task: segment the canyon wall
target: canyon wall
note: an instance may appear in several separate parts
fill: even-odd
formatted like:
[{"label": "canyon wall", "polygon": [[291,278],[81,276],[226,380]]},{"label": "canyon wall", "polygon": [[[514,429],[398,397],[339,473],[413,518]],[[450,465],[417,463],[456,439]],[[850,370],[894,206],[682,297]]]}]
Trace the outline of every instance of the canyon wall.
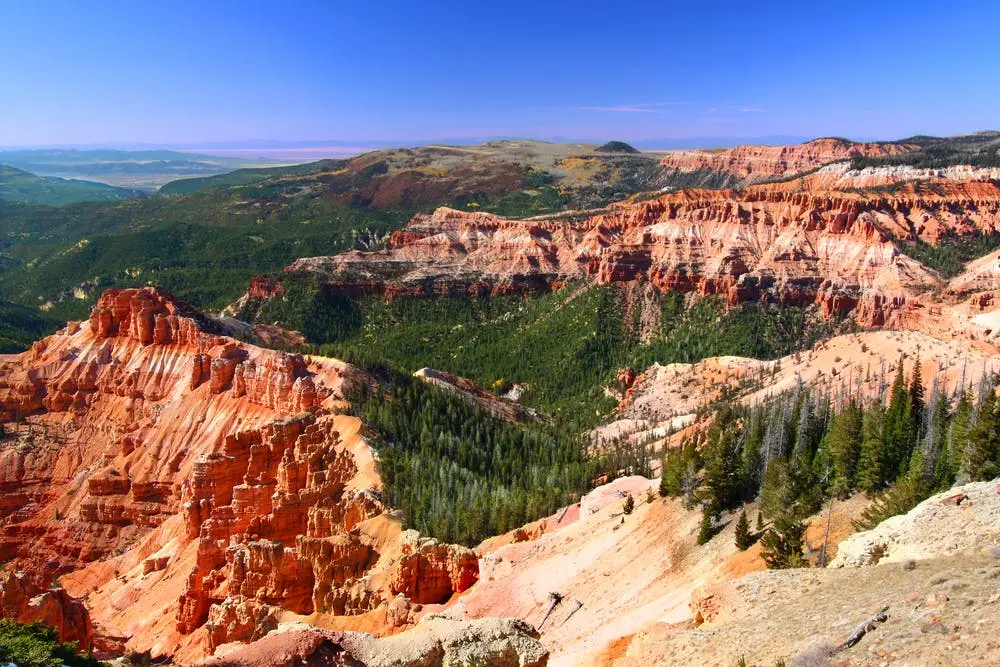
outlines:
[{"label": "canyon wall", "polygon": [[707,150],[675,151],[669,153],[661,159],[661,165],[666,171],[691,172],[706,170],[727,173],[739,178],[744,185],[793,175],[813,169],[832,162],[849,160],[855,157],[874,157],[891,155],[916,149],[917,145],[885,142],[873,143],[860,143],[838,138],[821,138],[797,145],[775,146],[743,145],[727,149]]},{"label": "canyon wall", "polygon": [[[184,662],[201,658],[223,643],[256,639],[287,617],[310,617],[330,625],[340,618],[365,617],[371,628],[389,627],[388,602],[439,603],[476,582],[479,567],[471,551],[406,533],[380,499],[381,482],[358,420],[348,414],[345,391],[358,372],[340,361],[261,349],[222,335],[216,325],[159,289],[110,290],[101,297],[87,322],[74,323],[20,355],[0,355],[0,557],[10,562],[0,585],[2,613],[27,620],[42,619],[58,628],[64,638],[78,640],[107,654],[146,650]],[[405,613],[395,623],[410,622]]]},{"label": "canyon wall", "polygon": [[[567,218],[509,220],[485,213],[469,213],[442,208],[429,215],[416,215],[407,227],[394,233],[386,250],[299,259],[287,270],[308,273],[349,294],[379,293],[389,298],[443,294],[483,294],[557,289],[570,280],[591,279],[603,283],[644,280],[663,290],[720,296],[729,305],[752,301],[799,305],[817,304],[825,316],[850,313],[864,326],[899,325],[916,296],[945,286],[941,276],[903,253],[901,239],[933,244],[941,238],[992,232],[1000,226],[1000,187],[989,179],[906,182],[886,191],[868,191],[807,189],[808,177],[793,188],[786,184],[753,186],[743,190],[682,190],[645,201],[614,206],[579,221]],[[840,171],[837,178],[849,183],[852,176]]]}]

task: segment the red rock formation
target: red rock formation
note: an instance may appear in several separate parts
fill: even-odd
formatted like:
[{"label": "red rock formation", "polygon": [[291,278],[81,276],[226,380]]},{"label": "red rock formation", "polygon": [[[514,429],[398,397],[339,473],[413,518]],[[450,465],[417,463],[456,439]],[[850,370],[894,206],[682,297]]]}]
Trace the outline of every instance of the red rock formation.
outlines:
[{"label": "red rock formation", "polygon": [[393,568],[390,589],[394,594],[401,593],[414,602],[420,604],[431,604],[445,602],[455,593],[464,591],[478,580],[478,559],[472,550],[453,545],[443,544],[433,539],[420,537],[416,531],[406,531],[401,535],[402,543],[401,558]]},{"label": "red rock formation", "polygon": [[263,277],[251,278],[249,293],[253,296],[263,298],[270,298],[276,295],[282,294],[284,291],[280,283],[272,279]]},{"label": "red rock formation", "polygon": [[617,206],[584,220],[507,220],[488,214],[439,209],[432,215],[416,215],[406,230],[397,233],[389,250],[296,260],[289,270],[311,272],[346,293],[381,293],[387,297],[547,290],[571,280],[589,277],[603,283],[644,280],[663,290],[719,295],[729,304],[758,301],[797,305],[818,304],[825,315],[843,314],[866,302],[860,322],[873,325],[895,317],[884,308],[900,308],[913,294],[942,285],[940,276],[906,256],[893,239],[915,236],[932,244],[945,235],[1000,229],[1000,189],[994,182],[946,181],[902,185],[890,193],[796,190],[786,183],[751,187],[741,191],[683,190],[643,202]]},{"label": "red rock formation", "polygon": [[[352,455],[334,446],[341,440],[330,417],[305,415],[271,424],[262,430],[236,433],[226,438],[220,456],[200,458],[183,493],[185,522],[189,535],[200,537],[196,573],[190,576],[177,618],[178,630],[188,634],[206,621],[212,604],[221,604],[227,597],[239,601],[254,601],[305,614],[317,611],[342,615],[370,611],[383,600],[356,584],[377,561],[379,554],[351,530],[360,522],[383,513],[385,509],[372,495],[345,491],[358,470]],[[222,631],[216,628],[212,633],[218,638]]]},{"label": "red rock formation", "polygon": [[278,624],[276,610],[265,604],[252,600],[235,601],[228,598],[221,603],[212,606],[206,626],[210,651],[214,652],[216,647],[222,644],[236,641],[251,642],[259,639],[272,630],[276,629]]},{"label": "red rock formation", "polygon": [[130,289],[126,290],[108,290],[100,298],[89,318],[90,329],[98,338],[121,337],[128,338],[144,344],[166,344],[170,343],[191,344],[196,342],[203,329],[208,328],[207,321],[195,310],[186,304],[174,300],[168,293],[155,289]]},{"label": "red rock formation", "polygon": [[61,640],[77,642],[82,649],[89,650],[92,644],[93,636],[89,612],[81,601],[72,597],[60,588],[41,591],[35,583],[15,572],[7,570],[0,572],[0,607],[3,611],[3,615],[23,623],[39,621],[58,630]]},{"label": "red rock formation", "polygon": [[617,381],[622,385],[623,389],[627,390],[631,388],[635,382],[636,378],[636,373],[634,369],[630,367],[625,367],[618,370],[616,377]]},{"label": "red rock formation", "polygon": [[772,178],[787,176],[810,170],[831,162],[849,160],[854,157],[891,155],[916,149],[917,145],[885,143],[858,143],[836,138],[823,138],[797,145],[781,146],[742,145],[730,149],[681,151],[670,152],[660,162],[665,169],[686,172],[705,170],[725,172],[741,179],[746,183],[758,182]]},{"label": "red rock formation", "polygon": [[[0,355],[0,422],[6,422],[0,456],[0,557],[24,576],[0,578],[0,612],[20,618],[46,620],[66,638],[90,643],[92,628],[83,597],[104,636],[99,644],[158,654],[181,651],[188,661],[224,642],[253,640],[265,634],[283,613],[356,615],[372,611],[399,593],[441,597],[440,567],[446,567],[452,591],[474,582],[478,563],[442,561],[423,566],[429,580],[416,577],[389,591],[387,569],[399,549],[399,528],[377,496],[381,485],[372,453],[359,435],[361,423],[343,413],[343,384],[351,369],[341,362],[262,349],[228,338],[200,314],[161,291],[148,289],[106,291],[85,325],[73,324],[20,355]],[[47,590],[58,578],[67,590]]]}]

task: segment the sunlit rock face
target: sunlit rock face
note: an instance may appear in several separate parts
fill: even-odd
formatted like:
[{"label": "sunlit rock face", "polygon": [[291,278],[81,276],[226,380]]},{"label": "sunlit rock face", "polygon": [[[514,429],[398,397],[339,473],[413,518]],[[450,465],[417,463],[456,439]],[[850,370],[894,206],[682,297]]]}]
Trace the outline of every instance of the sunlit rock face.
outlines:
[{"label": "sunlit rock face", "polygon": [[797,145],[777,146],[743,145],[728,149],[710,150],[672,151],[660,160],[663,169],[684,172],[708,170],[730,174],[745,183],[752,183],[774,178],[790,176],[814,169],[831,162],[849,160],[855,157],[875,157],[892,155],[916,149],[917,145],[894,143],[858,143],[836,138],[822,138]]},{"label": "sunlit rock face", "polygon": [[[321,281],[346,293],[381,293],[387,298],[444,294],[488,294],[556,289],[573,279],[590,279],[603,283],[647,281],[661,290],[719,296],[730,305],[751,301],[795,305],[817,304],[825,317],[853,313],[862,326],[900,325],[914,296],[945,284],[937,273],[904,254],[900,239],[918,239],[932,244],[947,236],[994,231],[1000,224],[1000,191],[994,181],[945,179],[901,184],[890,192],[810,189],[811,175],[794,182],[759,185],[740,190],[682,190],[645,201],[614,206],[582,219],[507,220],[494,215],[441,208],[432,214],[416,216],[406,228],[393,234],[388,250],[299,259],[287,270],[312,273]],[[850,184],[852,177],[840,169],[836,178]]]},{"label": "sunlit rock face", "polygon": [[[357,419],[349,415],[343,392],[358,372],[342,362],[263,349],[226,337],[213,322],[161,290],[145,288],[106,291],[85,323],[73,323],[19,355],[0,355],[0,421],[5,422],[0,459],[0,556],[10,564],[0,586],[2,613],[29,620],[41,619],[58,628],[63,637],[111,651],[146,650],[184,662],[199,659],[222,643],[256,640],[287,615],[370,616],[369,627],[387,624],[386,603],[397,596],[439,602],[477,581],[478,563],[468,550],[401,537],[401,526],[379,499],[382,484]],[[47,591],[57,579],[65,590]]]}]

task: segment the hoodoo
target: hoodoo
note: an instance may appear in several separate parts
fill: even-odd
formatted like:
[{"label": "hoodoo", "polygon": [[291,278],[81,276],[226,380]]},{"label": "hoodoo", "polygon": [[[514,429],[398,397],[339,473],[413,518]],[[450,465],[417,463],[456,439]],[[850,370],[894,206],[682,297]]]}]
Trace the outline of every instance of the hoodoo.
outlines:
[{"label": "hoodoo", "polygon": [[345,391],[358,372],[340,361],[264,350],[223,335],[220,327],[160,289],[108,290],[85,323],[74,323],[22,354],[0,356],[0,417],[4,422],[0,551],[10,563],[2,580],[2,613],[24,620],[40,619],[58,628],[62,637],[104,650],[150,651],[186,662],[227,643],[259,638],[286,617],[357,618],[357,628],[391,627],[385,604],[399,596],[416,604],[439,603],[476,582],[479,564],[469,550],[404,533],[379,498],[381,482],[358,420],[346,414]]}]

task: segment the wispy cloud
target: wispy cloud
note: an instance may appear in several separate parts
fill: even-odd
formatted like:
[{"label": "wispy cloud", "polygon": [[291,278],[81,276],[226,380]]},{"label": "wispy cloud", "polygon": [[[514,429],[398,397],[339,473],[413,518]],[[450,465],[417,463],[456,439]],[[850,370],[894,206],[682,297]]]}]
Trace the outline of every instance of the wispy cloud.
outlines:
[{"label": "wispy cloud", "polygon": [[[692,102],[682,101],[608,105],[592,105],[576,107],[576,110],[598,112],[660,114],[667,113],[669,107],[681,107],[692,106]],[[704,112],[711,114],[718,112],[767,113],[765,109],[753,106],[746,106],[729,102],[719,103],[709,103]]]},{"label": "wispy cloud", "polygon": [[623,104],[608,106],[584,106],[578,107],[579,110],[604,112],[627,113],[665,113],[664,107],[681,106],[687,106],[689,102],[659,102],[657,103],[629,104]]}]

